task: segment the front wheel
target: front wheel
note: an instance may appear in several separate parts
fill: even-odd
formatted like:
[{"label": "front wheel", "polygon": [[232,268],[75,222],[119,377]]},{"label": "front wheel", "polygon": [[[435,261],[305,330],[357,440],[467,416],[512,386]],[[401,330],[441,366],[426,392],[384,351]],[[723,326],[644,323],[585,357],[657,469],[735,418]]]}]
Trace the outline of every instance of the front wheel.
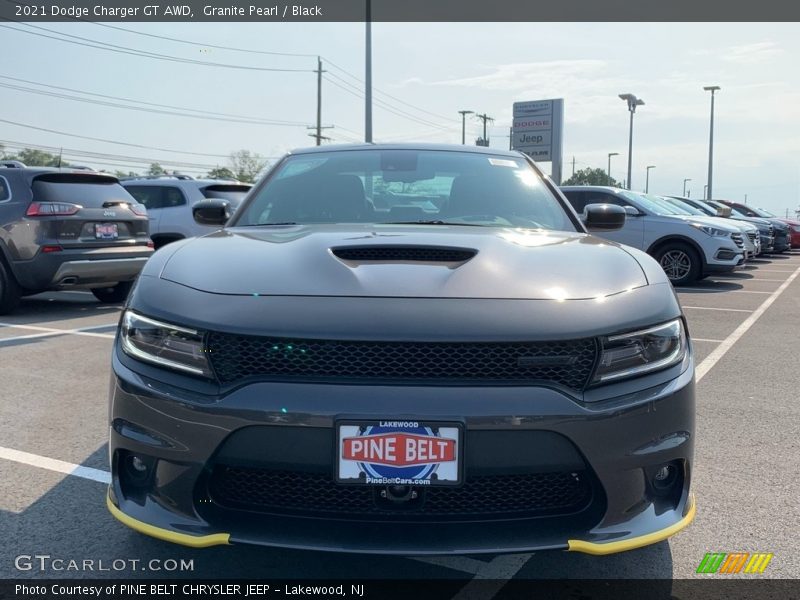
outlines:
[{"label": "front wheel", "polygon": [[654,255],[656,259],[664,270],[671,283],[675,286],[681,286],[690,284],[698,280],[701,274],[701,268],[700,259],[696,251],[686,244],[675,242],[677,243],[669,243],[659,248]]},{"label": "front wheel", "polygon": [[95,288],[91,290],[94,295],[100,302],[107,303],[119,303],[125,301],[130,291],[133,282],[128,281],[126,282],[120,282],[111,287],[99,288]]}]

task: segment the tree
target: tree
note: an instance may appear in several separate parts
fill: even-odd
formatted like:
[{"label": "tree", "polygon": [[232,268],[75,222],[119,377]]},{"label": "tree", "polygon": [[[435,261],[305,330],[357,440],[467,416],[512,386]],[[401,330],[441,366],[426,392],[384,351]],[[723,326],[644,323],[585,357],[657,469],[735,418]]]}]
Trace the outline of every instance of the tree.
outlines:
[{"label": "tree", "polygon": [[44,151],[27,148],[19,151],[16,155],[12,155],[7,158],[20,161],[29,166],[44,166],[49,167],[68,166],[66,162],[62,163],[59,156]]},{"label": "tree", "polygon": [[233,171],[226,167],[218,166],[208,172],[206,176],[210,179],[219,179],[228,180],[237,179]]},{"label": "tree", "polygon": [[114,175],[119,179],[120,179],[128,177],[139,177],[139,174],[135,173],[136,172],[130,171],[126,172],[121,170],[115,170]]},{"label": "tree", "polygon": [[586,168],[577,171],[568,179],[562,182],[561,185],[596,185],[618,187],[622,187],[620,183],[608,176],[607,172],[603,169],[599,168]]},{"label": "tree", "polygon": [[152,163],[150,166],[147,174],[150,176],[156,176],[165,175],[166,171],[160,164],[156,163]]},{"label": "tree", "polygon": [[252,153],[248,150],[244,149],[231,153],[229,162],[234,175],[237,180],[244,182],[253,183],[263,169],[267,164],[267,160],[256,153]]}]

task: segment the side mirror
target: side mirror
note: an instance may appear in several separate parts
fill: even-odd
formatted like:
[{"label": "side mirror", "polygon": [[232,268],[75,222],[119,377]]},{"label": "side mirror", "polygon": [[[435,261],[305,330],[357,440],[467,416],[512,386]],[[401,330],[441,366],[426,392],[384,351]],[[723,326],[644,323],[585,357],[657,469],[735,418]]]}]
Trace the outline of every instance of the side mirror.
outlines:
[{"label": "side mirror", "polygon": [[624,227],[627,213],[626,209],[620,206],[611,204],[590,204],[585,207],[582,217],[583,222],[588,230],[609,231],[619,230]]},{"label": "side mirror", "polygon": [[192,210],[194,219],[198,224],[210,226],[224,226],[232,215],[231,204],[226,200],[215,198],[211,198],[200,201],[193,205]]}]

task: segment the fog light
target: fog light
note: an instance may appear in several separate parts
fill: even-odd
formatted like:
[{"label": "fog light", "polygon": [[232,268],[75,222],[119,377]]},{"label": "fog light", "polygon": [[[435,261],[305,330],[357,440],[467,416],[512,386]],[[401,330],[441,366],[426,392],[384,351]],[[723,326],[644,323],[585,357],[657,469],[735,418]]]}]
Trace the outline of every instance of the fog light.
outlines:
[{"label": "fog light", "polygon": [[653,475],[652,483],[655,490],[659,492],[663,492],[669,490],[676,481],[678,472],[675,466],[671,464],[667,464],[658,468]]},{"label": "fog light", "polygon": [[131,462],[133,469],[141,473],[145,473],[147,470],[147,465],[141,458],[137,456],[133,456]]}]

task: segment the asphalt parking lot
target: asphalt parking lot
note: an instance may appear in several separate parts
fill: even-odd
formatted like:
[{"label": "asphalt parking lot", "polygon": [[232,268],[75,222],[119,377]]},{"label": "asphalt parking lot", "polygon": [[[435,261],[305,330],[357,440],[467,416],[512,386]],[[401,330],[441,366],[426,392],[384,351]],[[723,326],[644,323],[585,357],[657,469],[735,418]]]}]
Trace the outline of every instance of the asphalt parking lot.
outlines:
[{"label": "asphalt parking lot", "polygon": [[[254,578],[462,578],[493,579],[522,578],[691,578],[706,552],[770,552],[775,555],[763,577],[796,578],[800,572],[800,555],[795,542],[800,509],[795,485],[800,477],[800,390],[800,343],[800,251],[757,260],[733,274],[710,278],[678,292],[695,343],[698,385],[697,439],[693,488],[699,505],[695,523],[669,541],[635,551],[606,557],[560,552],[480,557],[398,558],[371,556],[352,557],[330,554],[231,546],[201,550],[179,547],[141,536],[115,521],[105,507],[107,408],[110,353],[120,306],[100,305],[89,292],[46,293],[26,299],[16,313],[0,318],[0,540],[0,577],[94,577],[159,576]],[[17,570],[15,563],[18,555],[45,555],[66,560],[112,560],[195,559],[193,572],[141,571],[142,566],[116,571]]]}]

